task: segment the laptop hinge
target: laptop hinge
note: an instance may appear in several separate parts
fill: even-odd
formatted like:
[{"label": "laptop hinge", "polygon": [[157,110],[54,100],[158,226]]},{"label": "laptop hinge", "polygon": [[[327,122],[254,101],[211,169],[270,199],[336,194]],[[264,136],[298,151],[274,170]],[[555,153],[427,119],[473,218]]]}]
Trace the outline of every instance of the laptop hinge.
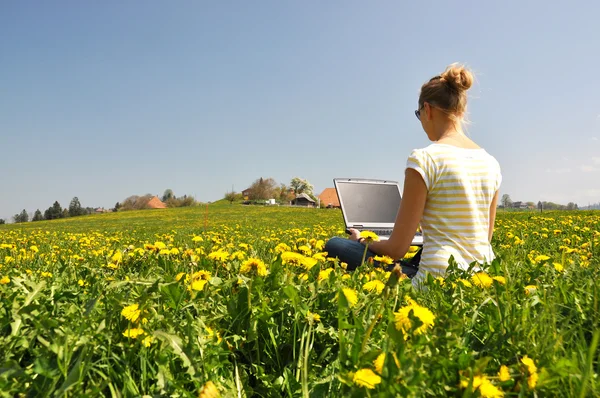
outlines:
[{"label": "laptop hinge", "polygon": [[363,225],[352,225],[351,228],[358,229],[364,228],[363,227]]}]

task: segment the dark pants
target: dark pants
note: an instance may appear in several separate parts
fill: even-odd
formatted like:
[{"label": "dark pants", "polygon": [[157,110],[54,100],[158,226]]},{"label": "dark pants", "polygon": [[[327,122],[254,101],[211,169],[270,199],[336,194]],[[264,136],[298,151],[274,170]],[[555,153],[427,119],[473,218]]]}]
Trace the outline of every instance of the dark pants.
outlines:
[{"label": "dark pants", "polygon": [[[337,237],[333,237],[326,244],[324,250],[328,253],[328,257],[334,257],[347,264],[347,270],[352,271],[361,265],[361,261],[365,250],[365,246],[359,242],[348,239]],[[393,269],[396,264],[400,265],[404,274],[412,278],[417,273],[421,255],[420,249],[411,260],[401,260],[395,264],[389,265],[381,265],[389,270]],[[364,260],[367,261],[377,255],[368,249]],[[375,266],[380,264],[373,259]]]}]

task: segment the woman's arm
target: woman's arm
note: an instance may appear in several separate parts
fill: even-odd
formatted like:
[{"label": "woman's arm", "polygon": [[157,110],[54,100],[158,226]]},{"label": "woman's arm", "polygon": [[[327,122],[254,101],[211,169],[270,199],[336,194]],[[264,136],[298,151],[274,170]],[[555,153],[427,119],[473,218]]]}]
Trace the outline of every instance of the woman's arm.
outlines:
[{"label": "woman's arm", "polygon": [[497,204],[498,200],[499,192],[497,190],[492,200],[489,211],[489,226],[488,233],[489,241],[491,244],[491,242],[493,235],[494,228],[496,215]]},{"label": "woman's arm", "polygon": [[409,249],[422,217],[427,197],[427,189],[424,181],[421,175],[415,169],[407,168],[405,174],[405,178],[402,199],[390,240],[370,243],[368,247],[372,251],[380,255],[386,255],[396,260],[403,258]]}]

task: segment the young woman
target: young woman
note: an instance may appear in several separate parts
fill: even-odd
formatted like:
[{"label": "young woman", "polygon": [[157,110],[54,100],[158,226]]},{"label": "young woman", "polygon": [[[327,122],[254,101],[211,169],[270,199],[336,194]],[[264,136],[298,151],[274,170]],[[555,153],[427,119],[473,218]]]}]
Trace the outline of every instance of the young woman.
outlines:
[{"label": "young woman", "polygon": [[[404,272],[414,277],[413,284],[419,284],[429,272],[435,276],[444,276],[451,255],[465,270],[471,262],[483,263],[493,261],[494,254],[490,244],[494,227],[501,176],[500,167],[496,159],[466,136],[462,127],[467,108],[467,91],[473,83],[473,74],[463,66],[453,63],[441,74],[432,78],[422,86],[415,114],[432,144],[424,148],[413,150],[408,159],[405,174],[403,197],[390,240],[369,243],[367,258],[379,255],[386,255],[397,260],[403,258],[408,251],[415,232],[420,224],[423,235],[423,249],[411,263],[419,262],[418,269],[401,262]],[[349,239],[333,238],[328,241],[324,249],[330,257],[337,257],[348,264],[348,269],[354,269],[359,266],[363,256],[365,243],[358,230],[351,229]]]}]

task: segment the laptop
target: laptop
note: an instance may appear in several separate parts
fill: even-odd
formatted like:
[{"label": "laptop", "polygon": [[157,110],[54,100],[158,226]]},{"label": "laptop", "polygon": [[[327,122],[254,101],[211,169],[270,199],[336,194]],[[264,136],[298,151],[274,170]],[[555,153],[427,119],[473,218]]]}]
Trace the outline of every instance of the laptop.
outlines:
[{"label": "laptop", "polygon": [[[346,228],[354,228],[360,231],[369,230],[377,234],[380,240],[387,240],[391,235],[400,205],[401,199],[400,187],[398,181],[351,178],[334,178],[333,182],[338,196]],[[423,246],[423,235],[418,231],[414,236],[411,246]]]}]

